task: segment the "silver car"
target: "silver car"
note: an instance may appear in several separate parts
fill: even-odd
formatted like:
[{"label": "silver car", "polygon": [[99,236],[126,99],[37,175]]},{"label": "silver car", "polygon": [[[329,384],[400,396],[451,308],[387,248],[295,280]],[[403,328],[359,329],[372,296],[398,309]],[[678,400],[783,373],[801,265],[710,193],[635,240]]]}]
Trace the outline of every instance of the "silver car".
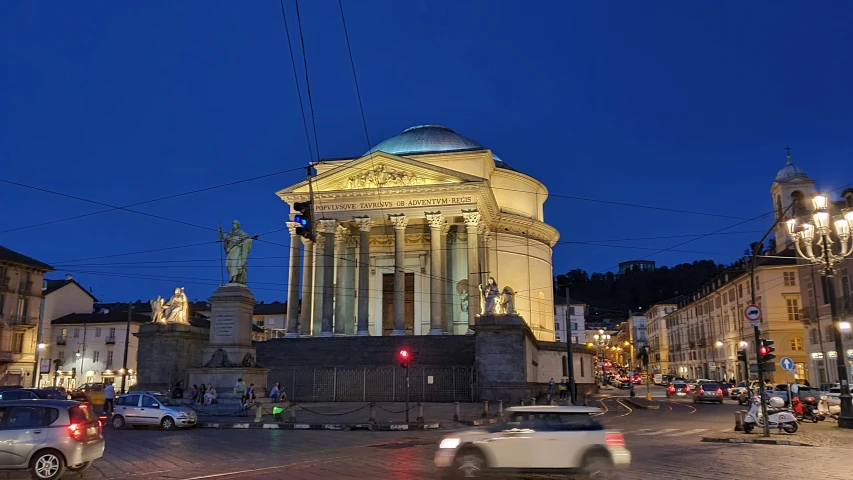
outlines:
[{"label": "silver car", "polygon": [[151,392],[133,392],[121,396],[116,400],[115,411],[111,419],[111,424],[114,428],[121,429],[127,425],[142,426],[159,426],[165,429],[171,429],[177,427],[191,427],[197,424],[197,416],[194,410],[163,394]]},{"label": "silver car", "polygon": [[100,421],[90,405],[74,401],[62,400],[18,400],[14,401],[0,401],[0,470],[20,470],[29,469],[32,477],[41,480],[54,480],[62,476],[65,470],[80,471],[89,467],[93,461],[103,456],[105,445]]}]

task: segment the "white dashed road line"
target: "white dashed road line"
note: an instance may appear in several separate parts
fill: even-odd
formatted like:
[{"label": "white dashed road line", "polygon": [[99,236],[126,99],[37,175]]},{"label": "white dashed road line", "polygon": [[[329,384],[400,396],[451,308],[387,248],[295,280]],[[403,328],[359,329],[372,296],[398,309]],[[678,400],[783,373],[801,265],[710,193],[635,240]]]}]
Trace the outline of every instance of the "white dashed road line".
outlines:
[{"label": "white dashed road line", "polygon": [[644,436],[659,435],[667,433],[672,432],[678,431],[678,429],[663,429],[665,430],[647,432],[638,434],[640,436]]},{"label": "white dashed road line", "polygon": [[682,432],[674,433],[666,435],[664,436],[671,437],[675,437],[691,435],[700,433],[708,430],[706,429],[693,429],[695,430],[690,430]]}]

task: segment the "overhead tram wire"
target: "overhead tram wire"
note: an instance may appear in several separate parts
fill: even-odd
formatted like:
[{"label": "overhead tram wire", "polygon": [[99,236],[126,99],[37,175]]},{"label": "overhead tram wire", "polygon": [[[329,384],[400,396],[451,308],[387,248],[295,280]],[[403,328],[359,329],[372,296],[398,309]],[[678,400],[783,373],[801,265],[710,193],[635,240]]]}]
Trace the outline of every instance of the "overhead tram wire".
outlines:
[{"label": "overhead tram wire", "polygon": [[[180,197],[217,189],[288,173],[303,169],[301,168],[293,168],[230,182],[220,184],[180,193],[156,198],[130,204],[119,207],[113,207],[103,210],[39,223],[0,231],[0,234],[23,230],[78,219],[133,207]],[[9,180],[0,178],[0,182],[6,183],[27,188],[45,191],[47,190],[33,187]]]},{"label": "overhead tram wire", "polygon": [[[299,7],[299,0],[295,0],[295,5],[297,18],[297,22],[301,45],[302,56],[303,60],[306,88],[308,99],[315,145],[315,150],[317,161],[321,158],[319,146],[313,101],[310,84],[306,50],[305,49],[305,45]],[[284,15],[284,9],[282,8],[283,17]],[[288,42],[290,42],[289,35],[288,33]],[[291,59],[292,57],[292,48],[291,50]],[[286,20],[285,25],[287,29]]]},{"label": "overhead tram wire", "polygon": [[[309,159],[315,158],[312,149],[310,136],[307,124],[306,115],[299,82],[292,45],[288,24],[286,18],[286,14],[283,0],[280,0],[280,8],[285,30],[293,73],[294,77],[294,81],[298,97],[302,121],[309,153]],[[312,110],[312,120],[313,118],[313,108]],[[319,151],[317,156],[319,160]]]}]

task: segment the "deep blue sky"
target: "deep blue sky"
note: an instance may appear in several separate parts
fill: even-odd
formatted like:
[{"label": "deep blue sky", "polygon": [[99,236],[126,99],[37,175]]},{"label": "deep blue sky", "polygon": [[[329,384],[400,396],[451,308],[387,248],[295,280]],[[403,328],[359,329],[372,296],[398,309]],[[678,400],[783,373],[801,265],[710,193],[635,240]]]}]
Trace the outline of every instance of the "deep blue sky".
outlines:
[{"label": "deep blue sky", "polygon": [[[790,143],[795,162],[827,189],[853,182],[853,62],[853,5],[849,2],[544,2],[344,0],[349,32],[373,145],[415,124],[441,123],[489,147],[516,168],[544,181],[552,193],[699,211],[748,218],[772,209],[768,190]],[[279,6],[276,0],[119,3],[1,2],[0,15],[0,177],[111,204],[123,205],[305,165],[309,159]],[[220,279],[218,244],[63,264],[69,260],[215,241],[215,232],[116,210],[80,219],[0,234],[0,244],[58,266],[54,276],[70,273],[104,300],[148,299],[183,284],[191,298],[207,298]],[[356,156],[367,149],[336,1],[318,0],[300,4],[322,157]],[[562,240],[580,241],[709,233],[739,221],[554,198],[546,204],[546,218],[561,231]],[[238,218],[252,235],[284,228],[286,207],[272,192],[302,179],[298,172],[137,207],[141,211],[212,228]],[[2,230],[103,210],[98,206],[1,183]],[[667,248],[687,238],[610,243],[613,247],[558,245],[554,251],[555,274],[575,267],[596,271],[654,252],[624,247]],[[730,263],[767,227],[768,218],[731,229],[742,234],[708,237],[650,258],[667,265],[704,257]],[[257,241],[248,279],[259,300],[285,299],[287,248]],[[294,3],[285,1],[292,37],[297,43]],[[261,237],[286,246],[286,230]]]}]

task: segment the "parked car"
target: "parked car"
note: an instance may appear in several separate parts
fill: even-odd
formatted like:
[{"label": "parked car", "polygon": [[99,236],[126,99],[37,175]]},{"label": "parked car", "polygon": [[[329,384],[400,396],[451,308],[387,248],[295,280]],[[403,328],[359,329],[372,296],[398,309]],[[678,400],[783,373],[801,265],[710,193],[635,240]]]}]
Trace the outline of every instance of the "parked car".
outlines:
[{"label": "parked car", "polygon": [[42,399],[67,400],[67,396],[62,395],[58,390],[48,389],[17,389],[0,392],[0,401],[22,400],[33,399]]},{"label": "parked car", "polygon": [[463,477],[479,477],[491,472],[570,473],[579,472],[591,478],[606,478],[613,469],[630,465],[631,456],[620,433],[606,431],[591,415],[602,411],[597,408],[577,406],[528,406],[508,408],[505,423],[485,428],[450,433],[442,439],[434,457],[435,464],[444,476]]},{"label": "parked car", "polygon": [[165,429],[171,429],[177,427],[191,427],[197,424],[197,415],[195,411],[188,407],[164,394],[149,392],[134,392],[120,396],[116,402],[114,414],[111,419],[111,425],[118,430],[128,425],[139,426],[159,426]]},{"label": "parked car", "polygon": [[3,447],[0,457],[0,470],[24,470],[29,469],[32,477],[39,480],[54,480],[60,478],[66,469],[73,471],[81,471],[89,467],[93,461],[103,456],[105,446],[101,424],[88,404],[67,400],[18,400],[0,402],[0,443]]},{"label": "parked car", "polygon": [[722,405],[725,394],[722,388],[722,385],[718,383],[699,383],[698,388],[692,391],[693,403],[712,402],[718,403]]}]

